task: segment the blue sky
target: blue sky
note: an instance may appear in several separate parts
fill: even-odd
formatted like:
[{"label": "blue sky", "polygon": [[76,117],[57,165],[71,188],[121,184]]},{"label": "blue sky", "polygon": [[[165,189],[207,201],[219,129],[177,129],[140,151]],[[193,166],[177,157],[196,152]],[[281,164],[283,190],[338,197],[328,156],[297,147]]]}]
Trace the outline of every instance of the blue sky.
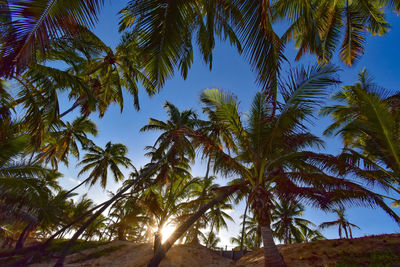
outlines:
[{"label": "blue sky", "polygon": [[[217,43],[213,56],[214,60],[211,72],[196,53],[192,67],[186,80],[182,79],[179,74],[167,81],[165,86],[160,93],[150,98],[141,90],[140,95],[141,110],[137,112],[133,108],[131,97],[125,93],[125,107],[122,115],[118,107],[111,107],[102,119],[98,119],[96,115],[90,116],[98,124],[99,134],[94,140],[97,145],[104,146],[109,140],[114,143],[121,142],[129,147],[129,157],[137,168],[147,163],[148,159],[143,157],[144,147],[154,143],[157,133],[139,133],[139,129],[147,123],[149,116],[162,120],[166,118],[163,108],[163,103],[167,100],[176,105],[182,110],[192,108],[200,113],[199,95],[205,88],[218,88],[235,94],[240,101],[241,111],[246,111],[253,96],[260,89],[255,82],[255,76],[245,59],[226,43]],[[395,14],[389,14],[389,20],[392,24],[392,29],[385,37],[368,37],[365,54],[359,62],[351,68],[345,66],[337,61],[337,54],[335,60],[340,68],[339,75],[344,84],[354,83],[357,77],[357,73],[365,67],[374,76],[377,83],[385,88],[395,90],[400,87],[399,72],[400,53],[397,48],[400,40],[400,20]],[[355,230],[353,235],[358,236],[374,234],[400,232],[399,226],[387,215],[378,209],[356,208],[347,210],[350,221],[360,226],[361,230]],[[118,44],[120,36],[117,31],[118,19],[117,12],[125,5],[127,1],[107,1],[94,32],[109,46],[114,47]],[[221,244],[230,246],[229,239],[239,233],[240,216],[244,209],[244,204],[239,204],[230,214],[236,221],[229,224],[229,229],[220,233]],[[66,188],[71,188],[86,177],[76,177],[79,170],[75,165],[76,161],[71,160],[69,167],[61,166],[60,171],[65,174],[60,183]],[[285,54],[292,66],[314,64],[315,60],[314,56],[307,56],[299,62],[294,61],[296,51],[293,44],[289,44],[286,49]],[[316,224],[335,219],[333,215],[309,208],[304,216]],[[81,188],[78,193],[86,193],[97,202],[103,201],[108,198],[108,193],[97,186],[90,188]],[[340,141],[334,137],[327,140],[324,152],[336,154],[341,148]],[[329,118],[318,118],[311,128],[312,132],[319,136],[329,123]],[[197,176],[203,176],[205,172],[204,162],[197,162],[192,168],[192,175]],[[338,238],[337,229],[332,228],[323,232],[327,238]],[[107,190],[114,191],[120,186],[113,182],[109,182]],[[71,104],[64,101],[61,106],[61,110],[67,109]],[[283,76],[288,71],[290,66],[286,64],[283,70]],[[217,183],[224,184],[228,180],[219,178]],[[77,114],[70,114],[67,119],[73,119]],[[400,207],[395,210],[400,215]]]}]

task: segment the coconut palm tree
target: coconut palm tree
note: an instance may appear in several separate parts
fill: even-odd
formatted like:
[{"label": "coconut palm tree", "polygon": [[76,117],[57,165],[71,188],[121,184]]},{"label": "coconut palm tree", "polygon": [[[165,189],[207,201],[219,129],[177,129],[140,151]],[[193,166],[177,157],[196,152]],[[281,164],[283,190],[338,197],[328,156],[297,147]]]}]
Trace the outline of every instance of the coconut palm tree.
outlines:
[{"label": "coconut palm tree", "polygon": [[[169,184],[159,186],[158,184],[146,190],[141,197],[141,203],[145,208],[147,213],[152,215],[155,225],[152,227],[155,227],[154,246],[154,253],[161,246],[162,236],[162,229],[171,222],[172,216],[178,215],[186,204],[190,195],[192,189],[198,181],[197,179],[190,179],[190,177],[180,176],[176,176]],[[171,175],[177,175],[172,173]]]},{"label": "coconut palm tree", "polygon": [[345,86],[331,98],[341,103],[323,108],[321,112],[324,115],[329,115],[333,118],[333,122],[324,132],[327,136],[340,135],[344,143],[344,147],[343,158],[359,166],[359,169],[354,169],[355,177],[366,183],[376,184],[388,191],[392,191],[400,194],[396,185],[400,182],[399,178],[400,172],[400,149],[399,134],[397,130],[399,126],[399,109],[392,105],[393,99],[395,99],[396,95],[376,85],[370,75],[364,70],[358,74],[358,82],[350,86]]},{"label": "coconut palm tree", "polygon": [[[131,236],[131,239],[135,240],[139,240],[142,233],[142,228],[145,226],[149,226],[152,222],[150,217],[146,215],[146,211],[142,205],[140,205],[140,200],[135,196],[131,196],[125,199],[122,199],[114,204],[110,209],[108,217],[111,219],[110,223],[108,227],[115,233],[118,240],[127,240],[127,236]],[[133,238],[132,233],[137,234]]]},{"label": "coconut palm tree", "polygon": [[154,145],[157,149],[155,153],[159,154],[168,152],[169,157],[173,157],[178,156],[182,158],[186,156],[191,160],[193,160],[195,156],[195,151],[190,138],[198,124],[197,115],[192,109],[180,112],[178,108],[169,102],[165,102],[164,107],[168,115],[168,119],[164,122],[150,117],[148,124],[144,126],[140,129],[141,132],[154,131],[161,131],[162,133],[157,139]]},{"label": "coconut palm tree", "polygon": [[315,225],[306,219],[299,217],[303,215],[305,208],[302,204],[293,202],[283,202],[281,203],[275,203],[275,208],[272,214],[272,218],[273,222],[271,226],[275,236],[276,237],[285,244],[290,244],[293,242],[297,243],[302,242],[303,238],[302,233],[302,229],[308,232],[312,231],[309,227]]},{"label": "coconut palm tree", "polygon": [[58,167],[58,160],[68,164],[68,158],[70,154],[78,158],[79,158],[79,151],[78,142],[83,149],[94,144],[88,137],[88,134],[95,136],[97,135],[97,128],[95,123],[85,117],[77,117],[74,121],[65,123],[60,120],[57,130],[51,131],[47,134],[44,146],[38,154],[37,159],[38,162],[51,162],[54,167]]},{"label": "coconut palm tree", "polygon": [[318,226],[322,229],[328,228],[329,227],[338,226],[338,230],[339,238],[342,239],[342,231],[344,231],[347,239],[348,238],[353,239],[351,227],[355,228],[360,229],[358,226],[349,222],[346,217],[344,208],[340,208],[338,209],[334,209],[333,212],[337,215],[338,219],[334,221],[325,222],[319,225],[321,226]]},{"label": "coconut palm tree", "polygon": [[[200,231],[208,226],[209,226],[211,231],[223,229],[227,229],[227,220],[233,221],[232,217],[225,211],[232,209],[232,205],[226,202],[222,202],[214,206],[200,217],[189,231],[185,235],[185,242],[199,244],[200,238],[204,239],[204,234]],[[182,215],[176,217],[175,220],[177,223],[188,218],[203,205],[214,198],[215,198],[216,194],[215,190],[220,187],[219,185],[214,183],[216,176],[210,176],[203,178],[198,178],[198,183],[194,185],[190,194],[190,201],[184,206],[184,210]]]},{"label": "coconut palm tree", "polygon": [[[282,90],[282,102],[274,108],[274,103],[268,100],[268,96],[262,93],[257,94],[246,117],[240,116],[236,99],[232,96],[215,89],[205,91],[201,96],[201,101],[209,108],[214,110],[218,120],[224,123],[236,140],[236,147],[231,154],[225,153],[224,149],[218,146],[214,146],[215,162],[216,170],[226,176],[239,176],[240,183],[230,189],[225,189],[224,194],[202,207],[194,216],[183,223],[177,229],[163,245],[148,266],[156,266],[162,257],[177,238],[209,207],[241,187],[245,186],[250,188],[249,203],[260,227],[264,245],[265,264],[275,266],[284,266],[284,262],[277,249],[273,239],[271,228],[271,216],[275,206],[273,200],[306,200],[325,209],[340,204],[357,204],[375,205],[382,208],[397,221],[399,217],[386,205],[382,198],[359,185],[341,177],[345,173],[344,164],[335,156],[307,151],[310,146],[319,147],[323,144],[321,139],[307,132],[304,122],[310,120],[315,110],[327,94],[327,87],[337,83],[334,77],[335,69],[331,67],[323,68],[318,66],[307,69],[302,68],[291,73]],[[212,142],[207,142],[207,138],[203,137],[204,146],[213,146]],[[358,201],[348,201],[352,199]]]},{"label": "coconut palm tree", "polygon": [[126,157],[128,150],[126,146],[120,143],[115,144],[108,142],[105,146],[105,150],[97,146],[91,146],[87,148],[88,152],[83,159],[78,165],[81,166],[83,165],[82,170],[78,173],[79,176],[89,171],[91,172],[88,177],[80,184],[74,188],[69,191],[73,191],[84,183],[89,184],[92,186],[100,180],[100,185],[104,188],[106,187],[108,178],[108,170],[110,169],[113,175],[115,182],[121,181],[124,177],[124,176],[120,169],[120,165],[126,168],[132,167],[131,160]]},{"label": "coconut palm tree", "polygon": [[220,239],[215,233],[216,232],[211,231],[210,232],[203,236],[202,237],[202,241],[205,245],[207,248],[214,249],[214,250],[218,248],[218,244],[221,240]]},{"label": "coconut palm tree", "polygon": [[307,227],[304,227],[300,226],[300,230],[302,234],[302,242],[308,243],[309,242],[321,240],[327,239],[322,235],[322,233],[315,229],[311,229]]}]

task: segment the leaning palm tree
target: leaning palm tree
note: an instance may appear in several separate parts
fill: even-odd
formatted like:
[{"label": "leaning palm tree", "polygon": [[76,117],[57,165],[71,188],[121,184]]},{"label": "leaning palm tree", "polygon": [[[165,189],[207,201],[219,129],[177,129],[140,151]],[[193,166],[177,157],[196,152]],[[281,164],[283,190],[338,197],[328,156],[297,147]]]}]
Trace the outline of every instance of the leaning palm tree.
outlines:
[{"label": "leaning palm tree", "polygon": [[302,229],[309,232],[312,231],[309,227],[314,225],[313,223],[301,217],[305,209],[305,208],[302,204],[293,202],[284,202],[280,203],[275,203],[275,208],[272,213],[272,221],[273,219],[272,228],[274,234],[279,240],[284,242],[284,244],[290,244],[293,242],[297,243],[302,242],[303,238],[302,233]]},{"label": "leaning palm tree", "polygon": [[125,177],[120,169],[120,165],[126,168],[132,167],[131,160],[126,157],[128,150],[126,146],[120,143],[116,144],[112,144],[111,142],[108,142],[105,147],[105,150],[97,146],[91,146],[87,149],[88,152],[80,163],[78,163],[79,166],[83,165],[82,169],[79,173],[79,176],[89,171],[90,171],[89,176],[81,183],[69,191],[72,191],[79,187],[84,183],[89,184],[92,186],[100,180],[100,184],[102,188],[106,188],[108,177],[108,173],[109,169],[110,169],[115,181],[116,182],[120,181]]},{"label": "leaning palm tree", "polygon": [[333,212],[337,215],[338,219],[334,221],[324,222],[318,226],[322,229],[324,229],[330,227],[338,226],[338,230],[339,238],[342,239],[342,233],[344,230],[346,237],[351,239],[353,238],[352,231],[351,227],[355,228],[360,229],[358,226],[349,222],[346,217],[344,208],[340,208],[338,209],[334,209]]},{"label": "leaning palm tree", "polygon": [[171,246],[191,225],[203,213],[214,204],[243,187],[248,187],[250,207],[260,226],[264,245],[265,265],[284,266],[284,262],[274,242],[271,229],[271,216],[275,206],[274,200],[286,201],[291,200],[306,200],[325,209],[341,204],[363,204],[381,207],[398,222],[400,218],[386,205],[382,198],[363,187],[342,177],[346,170],[343,163],[335,156],[307,151],[311,147],[319,147],[323,145],[322,140],[308,132],[304,123],[312,118],[315,110],[327,94],[327,87],[337,83],[334,75],[336,70],[332,67],[322,68],[318,66],[308,69],[302,68],[291,73],[287,82],[283,83],[282,94],[283,101],[276,106],[264,93],[259,93],[255,96],[250,110],[245,117],[240,115],[237,100],[232,96],[217,90],[206,90],[200,97],[205,106],[213,110],[217,115],[217,119],[224,124],[230,130],[236,141],[236,147],[229,155],[221,146],[215,146],[204,136],[199,137],[206,148],[213,147],[216,155],[215,165],[217,172],[229,177],[238,176],[237,182],[227,187],[219,196],[202,207],[194,216],[183,223],[162,246],[148,266],[156,266]]}]

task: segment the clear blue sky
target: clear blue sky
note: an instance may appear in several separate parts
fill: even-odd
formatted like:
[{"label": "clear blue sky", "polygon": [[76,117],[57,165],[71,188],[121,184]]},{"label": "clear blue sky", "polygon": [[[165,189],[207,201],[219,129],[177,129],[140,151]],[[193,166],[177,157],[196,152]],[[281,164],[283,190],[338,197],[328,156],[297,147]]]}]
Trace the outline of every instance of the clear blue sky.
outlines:
[{"label": "clear blue sky", "polygon": [[[150,98],[141,90],[140,95],[141,110],[138,112],[133,109],[132,101],[129,95],[125,94],[125,109],[121,115],[118,107],[111,107],[102,119],[98,119],[95,114],[90,117],[98,124],[99,134],[94,140],[97,145],[104,146],[108,141],[125,143],[129,149],[129,156],[137,168],[147,163],[148,159],[143,157],[144,147],[154,143],[157,133],[139,133],[139,129],[147,123],[149,117],[161,119],[167,118],[161,105],[167,100],[176,105],[181,109],[193,108],[200,113],[201,109],[198,98],[203,89],[210,88],[219,88],[235,94],[241,102],[241,111],[246,111],[253,96],[259,89],[255,82],[255,77],[245,59],[226,43],[218,43],[214,53],[213,69],[211,73],[196,53],[194,63],[185,81],[178,75],[167,81],[165,86],[159,94]],[[376,82],[383,87],[394,90],[400,87],[399,75],[400,71],[400,53],[397,46],[400,41],[400,19],[395,15],[389,14],[389,20],[393,26],[391,32],[383,37],[369,37],[364,56],[356,65],[350,68],[338,63],[341,69],[340,78],[344,84],[350,84],[354,82],[359,71],[366,67],[375,78]],[[361,230],[355,230],[353,235],[358,236],[386,233],[400,233],[400,227],[380,209],[355,208],[347,210],[350,221],[360,226]],[[117,31],[118,19],[117,12],[125,5],[127,1],[115,0],[106,2],[106,6],[101,13],[99,22],[94,31],[109,46],[114,47],[118,44],[120,36]],[[221,245],[230,245],[230,237],[235,236],[239,233],[240,216],[243,212],[245,206],[241,203],[231,212],[231,216],[235,219],[235,223],[229,223],[229,230],[220,232]],[[78,181],[77,174],[80,170],[74,166],[77,161],[71,160],[69,167],[61,166],[60,170],[65,174],[60,183],[66,188],[72,188]],[[316,224],[334,219],[333,215],[309,208],[304,216]],[[293,61],[296,53],[295,47],[291,44],[287,46],[285,54],[293,67],[299,64],[314,64],[316,59],[312,56],[307,56],[299,62]],[[99,187],[95,186],[91,188],[81,188],[78,193],[86,193],[97,202],[103,201],[108,198],[108,194]],[[329,123],[329,118],[318,118],[311,131],[319,136]],[[336,154],[341,148],[341,144],[338,139],[327,139],[325,152]],[[192,175],[197,176],[203,176],[205,172],[204,162],[197,162],[192,168]],[[329,238],[338,238],[337,229],[328,229],[322,233]],[[115,191],[120,185],[110,182],[106,190]],[[61,106],[61,111],[66,109],[71,105],[65,101]],[[218,179],[218,183],[223,184],[228,181],[224,179]],[[283,73],[287,72],[289,65],[285,65]],[[77,114],[70,114],[68,119],[73,118]],[[394,210],[400,215],[400,207]],[[78,179],[83,180],[85,176]]]}]

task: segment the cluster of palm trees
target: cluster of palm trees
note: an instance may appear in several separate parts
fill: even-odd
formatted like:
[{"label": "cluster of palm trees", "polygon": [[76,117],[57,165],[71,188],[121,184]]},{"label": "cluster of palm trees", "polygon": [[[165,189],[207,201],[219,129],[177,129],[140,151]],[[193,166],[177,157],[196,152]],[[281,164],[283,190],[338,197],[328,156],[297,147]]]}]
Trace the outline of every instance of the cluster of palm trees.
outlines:
[{"label": "cluster of palm trees", "polygon": [[[8,236],[17,233],[16,251],[0,254],[1,258],[19,253],[25,256],[18,262],[25,265],[39,254],[46,253],[46,247],[55,237],[71,237],[56,265],[62,266],[66,254],[76,239],[154,241],[154,256],[148,266],[157,266],[174,242],[202,243],[213,249],[218,245],[217,233],[232,219],[226,211],[241,201],[246,204],[240,236],[232,240],[242,249],[264,246],[266,266],[285,266],[284,262],[277,249],[274,238],[286,243],[307,242],[324,238],[314,224],[301,217],[305,208],[301,203],[337,213],[339,220],[322,224],[321,228],[333,225],[339,225],[339,236],[352,237],[351,227],[356,227],[345,219],[344,208],[355,206],[380,207],[399,223],[400,217],[384,202],[389,199],[394,206],[400,204],[398,185],[400,181],[399,95],[376,86],[366,71],[361,72],[357,84],[342,87],[332,97],[338,104],[330,106],[323,105],[332,86],[339,84],[338,69],[329,64],[337,48],[343,62],[350,66],[362,56],[367,34],[382,35],[391,27],[385,18],[385,11],[400,11],[399,0],[309,1],[276,0],[182,1],[165,1],[143,0],[130,1],[120,13],[121,42],[116,48],[111,48],[88,29],[94,24],[104,0],[43,1],[27,1],[0,0],[0,78],[0,128],[0,233]],[[154,144],[145,148],[150,162],[137,171],[127,156],[127,146],[108,142],[103,149],[90,140],[97,132],[97,126],[88,118],[96,112],[101,118],[112,103],[124,108],[124,89],[133,97],[134,108],[140,109],[138,95],[141,84],[149,96],[157,93],[176,70],[185,78],[193,62],[193,47],[198,47],[205,63],[212,69],[213,51],[217,38],[229,41],[249,61],[263,90],[255,95],[248,111],[244,114],[235,96],[217,89],[205,90],[200,97],[203,114],[197,114],[192,109],[181,111],[170,102],[164,103],[168,118],[165,122],[152,117],[140,131],[161,131]],[[319,152],[325,143],[306,128],[318,112],[334,119],[324,134],[342,136],[344,148],[338,156]],[[85,196],[76,200],[74,191],[84,184],[91,186],[98,183],[105,189],[111,174],[116,182],[123,181],[122,187],[103,203],[95,204]],[[281,73],[285,48],[290,41],[294,41],[298,50],[297,60],[307,53],[315,54],[320,65],[292,70],[285,79]],[[84,181],[68,191],[57,185],[61,175],[58,171],[59,161],[66,165],[72,157],[80,158],[82,151],[86,152],[79,164]],[[197,154],[208,163],[204,177],[192,177],[190,167],[197,159]],[[43,244],[23,248],[28,236],[47,238]],[[166,241],[162,243],[162,229],[170,224],[179,226]],[[273,29],[282,20],[290,25],[281,37]],[[72,105],[61,111],[59,97],[67,94]],[[215,184],[216,177],[227,178],[226,186]],[[377,186],[397,196],[390,197],[375,190]],[[131,171],[130,177],[125,177],[122,167]],[[68,121],[78,108],[80,116]]]}]

